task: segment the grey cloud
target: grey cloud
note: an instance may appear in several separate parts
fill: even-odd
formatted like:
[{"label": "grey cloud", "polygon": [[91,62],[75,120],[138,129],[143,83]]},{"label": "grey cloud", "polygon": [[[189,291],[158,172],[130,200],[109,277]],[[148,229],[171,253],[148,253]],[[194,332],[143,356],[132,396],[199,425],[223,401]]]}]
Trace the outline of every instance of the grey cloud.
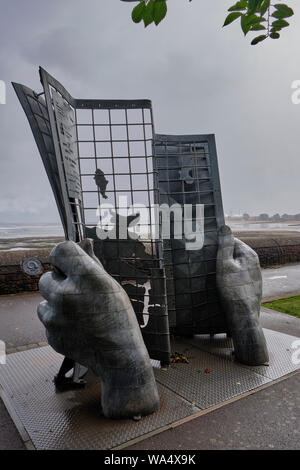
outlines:
[{"label": "grey cloud", "polygon": [[[187,2],[183,0],[171,0],[168,17],[158,28],[151,26],[146,30],[140,25],[134,25],[130,19],[131,4],[114,0],[51,0],[13,0],[2,3],[1,29],[3,37],[0,51],[1,69],[0,79],[18,81],[40,90],[38,65],[42,65],[60,80],[74,96],[102,98],[151,98],[153,102],[156,131],[170,133],[216,133],[225,212],[300,212],[298,177],[300,171],[299,138],[300,107],[291,103],[291,82],[300,78],[299,65],[297,60],[300,29],[300,8],[295,0],[289,2],[296,12],[290,28],[284,31],[280,41],[272,41],[256,47],[249,46],[249,39],[244,39],[237,24],[222,30],[226,4],[216,6],[209,2]],[[57,216],[53,197],[25,117],[12,89],[9,89],[7,105],[0,105],[0,139],[1,145],[0,172],[0,221],[18,220],[21,199],[31,208],[28,212],[28,219],[48,217],[52,220]],[[9,200],[14,201],[5,214],[5,205]]]}]

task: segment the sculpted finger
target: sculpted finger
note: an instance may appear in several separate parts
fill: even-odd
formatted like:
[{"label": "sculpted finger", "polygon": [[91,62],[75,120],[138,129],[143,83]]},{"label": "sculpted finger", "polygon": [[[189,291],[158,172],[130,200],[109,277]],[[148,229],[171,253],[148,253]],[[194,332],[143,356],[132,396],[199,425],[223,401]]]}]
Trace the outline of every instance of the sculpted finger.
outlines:
[{"label": "sculpted finger", "polygon": [[[86,288],[91,289],[96,288],[99,292],[103,291],[108,292],[119,292],[121,289],[119,283],[114,279],[110,276],[104,268],[101,262],[94,253],[93,240],[91,239],[85,239],[80,242],[76,245],[85,252],[85,257],[81,258],[81,262],[84,261],[85,265],[83,268],[85,272],[84,277]],[[76,275],[82,279],[82,271],[76,271]],[[85,289],[81,281],[81,289],[85,290]],[[74,281],[74,274],[73,279]]]},{"label": "sculpted finger", "polygon": [[72,241],[68,241],[58,244],[51,253],[49,258],[52,265],[53,265],[56,272],[66,279],[64,288],[69,289],[71,284],[74,286],[78,286],[79,278],[81,283],[85,281],[90,277],[95,278],[95,276],[105,279],[108,275],[104,269],[100,261],[94,256],[92,243],[88,239],[81,242],[83,248],[78,244]]},{"label": "sculpted finger", "polygon": [[87,238],[78,243],[78,245],[97,263],[100,267],[104,269],[102,264],[99,259],[98,259],[94,253],[94,244],[93,239]]},{"label": "sculpted finger", "polygon": [[87,264],[83,262],[86,255],[85,251],[81,249],[79,245],[71,241],[66,241],[57,245],[51,252],[49,258],[50,262],[62,276],[71,277],[79,273],[84,274],[84,270]]},{"label": "sculpted finger", "polygon": [[54,320],[55,320],[54,316],[54,312],[47,301],[42,301],[38,306],[37,310],[38,316],[40,320],[44,325],[46,329],[50,327],[54,324]]},{"label": "sculpted finger", "polygon": [[62,289],[62,284],[61,284],[64,279],[63,277],[59,275],[54,272],[47,272],[40,278],[39,283],[39,290],[42,296],[50,303],[54,303],[57,297],[60,296]]},{"label": "sculpted finger", "polygon": [[56,246],[50,255],[50,261],[58,273],[65,278],[64,282],[61,284],[62,292],[66,294],[71,292],[76,293],[90,291],[94,289],[99,292],[103,291],[108,292],[119,292],[121,288],[118,282],[116,281],[106,272],[101,263],[94,254],[92,241],[87,239],[77,244],[71,241],[64,242]]},{"label": "sculpted finger", "polygon": [[233,258],[234,246],[234,238],[231,231],[230,227],[229,227],[225,225],[219,229],[219,239],[218,256],[218,260],[222,260],[225,261],[230,260]]},{"label": "sculpted finger", "polygon": [[259,260],[258,256],[254,250],[245,243],[240,240],[236,238],[234,238],[234,251],[233,255],[234,259],[239,261],[241,265],[243,265],[249,267],[254,266],[259,268]]}]

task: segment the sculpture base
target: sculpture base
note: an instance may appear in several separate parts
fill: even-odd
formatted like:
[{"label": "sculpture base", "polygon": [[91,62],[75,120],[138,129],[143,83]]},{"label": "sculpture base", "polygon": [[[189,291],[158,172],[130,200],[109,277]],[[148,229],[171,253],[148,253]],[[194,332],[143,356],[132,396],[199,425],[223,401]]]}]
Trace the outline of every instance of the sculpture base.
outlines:
[{"label": "sculpture base", "polygon": [[85,389],[60,392],[56,391],[53,379],[61,364],[62,356],[56,353],[48,346],[8,355],[6,365],[0,366],[0,388],[1,396],[27,447],[39,449],[104,449],[123,448],[154,433],[158,433],[170,427],[224,405],[230,401],[241,398],[246,394],[272,384],[276,380],[298,370],[299,366],[292,363],[292,344],[297,338],[269,330],[264,330],[270,355],[270,366],[251,367],[243,366],[235,362],[232,353],[231,340],[224,335],[217,335],[212,339],[208,334],[173,342],[171,351],[183,353],[189,360],[189,364],[181,363],[172,364],[168,370],[159,369],[159,361],[153,361],[161,400],[161,406],[159,411],[137,422],[132,420],[108,420],[101,415],[100,402],[101,388],[96,378],[90,373],[85,379],[87,383]]}]

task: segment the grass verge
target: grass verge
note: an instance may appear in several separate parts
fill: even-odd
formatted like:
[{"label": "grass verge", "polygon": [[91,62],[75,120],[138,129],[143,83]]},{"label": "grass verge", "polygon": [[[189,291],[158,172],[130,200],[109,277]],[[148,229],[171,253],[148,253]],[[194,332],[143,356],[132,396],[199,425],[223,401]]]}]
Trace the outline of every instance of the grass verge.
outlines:
[{"label": "grass verge", "polygon": [[300,318],[300,295],[297,296],[271,302],[263,303],[262,306],[271,309],[275,310],[280,312],[289,314],[298,318]]}]

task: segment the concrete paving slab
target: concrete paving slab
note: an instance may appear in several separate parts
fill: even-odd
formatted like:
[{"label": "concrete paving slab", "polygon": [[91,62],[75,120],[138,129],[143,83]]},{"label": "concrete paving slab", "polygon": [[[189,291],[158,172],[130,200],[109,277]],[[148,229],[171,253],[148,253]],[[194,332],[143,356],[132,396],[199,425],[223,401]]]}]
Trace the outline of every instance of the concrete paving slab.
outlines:
[{"label": "concrete paving slab", "polygon": [[300,294],[300,264],[294,264],[292,265],[288,265],[277,268],[268,268],[262,269],[263,287],[263,299],[266,300],[286,297]]},{"label": "concrete paving slab", "polygon": [[300,319],[291,315],[275,311],[267,308],[261,307],[260,323],[263,328],[269,329],[298,337],[300,337]]},{"label": "concrete paving slab", "polygon": [[166,430],[159,434],[125,448],[129,451],[146,450],[166,450],[175,449],[179,451],[192,450],[300,450],[300,372],[262,390],[253,393],[241,399],[182,424],[178,427]]},{"label": "concrete paving slab", "polygon": [[21,347],[25,345],[46,341],[45,328],[39,320],[37,316],[37,305],[43,300],[39,293],[31,293],[29,294],[21,294],[9,296],[0,296],[0,339],[6,342],[7,348],[12,348]]}]

